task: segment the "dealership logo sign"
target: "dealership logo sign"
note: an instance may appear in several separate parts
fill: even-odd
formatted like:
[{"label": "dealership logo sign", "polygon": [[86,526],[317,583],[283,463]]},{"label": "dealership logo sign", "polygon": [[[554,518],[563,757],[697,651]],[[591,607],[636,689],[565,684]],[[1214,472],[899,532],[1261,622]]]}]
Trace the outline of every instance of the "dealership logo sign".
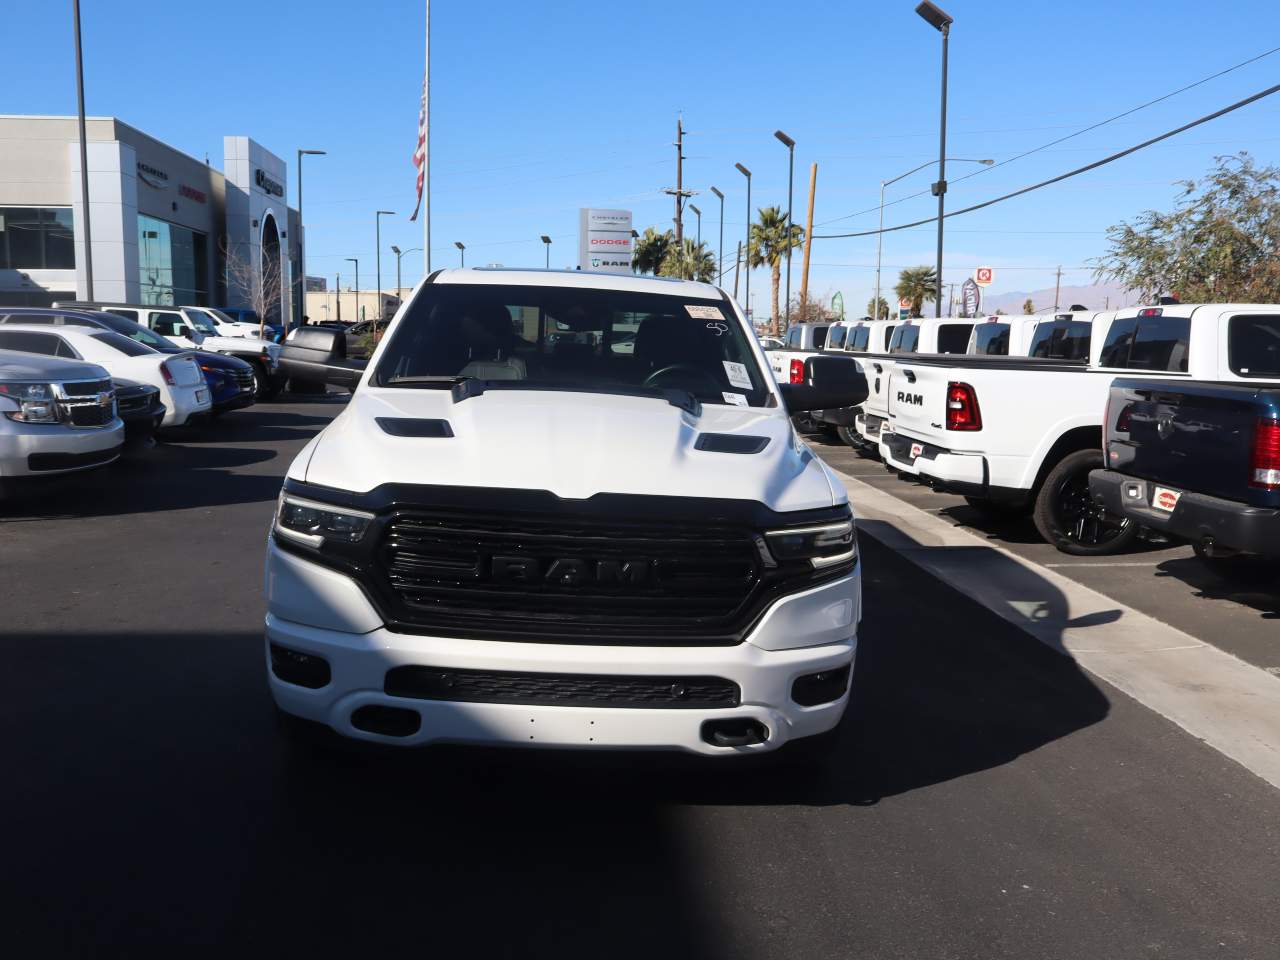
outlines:
[{"label": "dealership logo sign", "polygon": [[138,161],[136,165],[137,178],[147,185],[158,190],[167,189],[169,177],[167,173],[144,162]]},{"label": "dealership logo sign", "polygon": [[280,183],[272,178],[264,171],[259,167],[255,172],[255,181],[256,185],[269,195],[273,195],[284,198],[284,186]]}]

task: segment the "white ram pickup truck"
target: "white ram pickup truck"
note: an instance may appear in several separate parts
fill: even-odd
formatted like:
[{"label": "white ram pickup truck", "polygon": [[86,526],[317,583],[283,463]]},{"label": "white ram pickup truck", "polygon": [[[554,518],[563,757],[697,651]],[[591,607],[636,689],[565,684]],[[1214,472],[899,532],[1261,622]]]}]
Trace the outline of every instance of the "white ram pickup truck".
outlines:
[{"label": "white ram pickup truck", "polygon": [[790,383],[793,369],[803,378],[804,363],[808,358],[824,351],[827,345],[827,337],[832,328],[840,325],[821,322],[819,323],[799,323],[793,325],[787,330],[784,347],[766,350],[765,357],[777,383]]},{"label": "white ram pickup truck", "polygon": [[[1126,520],[1106,515],[1089,497],[1089,471],[1103,467],[1102,428],[1111,381],[1119,375],[1223,381],[1243,380],[1232,368],[1248,370],[1248,358],[1229,357],[1228,330],[1234,317],[1276,313],[1278,307],[1262,305],[1187,305],[1173,303],[1093,315],[1088,361],[1036,357],[900,357],[885,386],[888,418],[880,435],[879,451],[888,469],[917,477],[941,490],[962,494],[977,508],[992,512],[1033,511],[1037,528],[1046,541],[1071,554],[1098,555],[1119,551],[1135,538],[1138,527]],[[1061,315],[1050,328],[1066,354],[1080,350],[1084,316]]]},{"label": "white ram pickup truck", "polygon": [[895,325],[886,351],[882,354],[868,354],[862,361],[869,388],[868,398],[855,418],[854,428],[863,445],[876,445],[879,441],[880,428],[887,416],[885,389],[894,363],[904,355],[929,354],[965,354],[976,321],[970,318],[949,318],[904,319]]},{"label": "white ram pickup truck", "polygon": [[[349,738],[388,744],[466,743],[593,749],[666,748],[714,757],[766,752],[793,741],[827,744],[847,705],[861,610],[859,554],[847,495],[839,479],[796,437],[789,412],[858,403],[866,386],[851,363],[814,357],[804,384],[777,385],[741,311],[722,290],[700,283],[574,272],[475,269],[437,272],[423,282],[393,320],[344,410],[300,452],[288,471],[267,549],[265,667],[285,731],[318,724]],[[346,364],[334,376],[350,382]]]}]

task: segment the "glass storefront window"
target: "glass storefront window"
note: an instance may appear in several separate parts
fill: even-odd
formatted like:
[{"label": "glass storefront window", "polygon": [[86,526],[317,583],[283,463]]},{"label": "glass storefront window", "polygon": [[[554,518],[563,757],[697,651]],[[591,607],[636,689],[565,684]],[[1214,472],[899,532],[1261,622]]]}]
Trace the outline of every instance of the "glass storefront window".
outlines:
[{"label": "glass storefront window", "polygon": [[70,208],[26,207],[0,207],[0,269],[71,269],[75,268],[72,212]]},{"label": "glass storefront window", "polygon": [[208,302],[207,238],[205,234],[148,216],[138,215],[139,266],[142,303],[157,305],[204,305]]}]

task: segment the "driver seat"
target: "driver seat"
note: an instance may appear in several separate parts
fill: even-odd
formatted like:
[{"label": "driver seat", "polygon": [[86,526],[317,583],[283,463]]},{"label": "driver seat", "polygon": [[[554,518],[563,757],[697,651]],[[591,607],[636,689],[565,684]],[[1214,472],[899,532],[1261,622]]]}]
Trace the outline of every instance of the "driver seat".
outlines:
[{"label": "driver seat", "polygon": [[666,367],[678,364],[700,365],[705,359],[704,345],[697,337],[698,328],[689,320],[666,314],[650,316],[642,322],[636,334],[633,355],[640,362],[645,376]]}]

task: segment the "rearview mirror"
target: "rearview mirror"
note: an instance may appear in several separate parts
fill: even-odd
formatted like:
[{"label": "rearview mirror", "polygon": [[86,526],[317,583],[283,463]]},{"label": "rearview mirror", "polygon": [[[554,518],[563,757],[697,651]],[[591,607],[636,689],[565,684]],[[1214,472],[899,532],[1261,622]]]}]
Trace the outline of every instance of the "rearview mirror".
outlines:
[{"label": "rearview mirror", "polygon": [[[815,410],[826,410],[828,419],[833,419],[833,412],[858,406],[866,400],[869,391],[865,377],[853,358],[814,356],[805,361],[804,382],[796,384],[781,384],[780,389],[788,411],[792,414]],[[840,425],[852,425],[852,412],[849,413],[849,423]],[[839,423],[841,417],[835,414],[833,422]]]}]

